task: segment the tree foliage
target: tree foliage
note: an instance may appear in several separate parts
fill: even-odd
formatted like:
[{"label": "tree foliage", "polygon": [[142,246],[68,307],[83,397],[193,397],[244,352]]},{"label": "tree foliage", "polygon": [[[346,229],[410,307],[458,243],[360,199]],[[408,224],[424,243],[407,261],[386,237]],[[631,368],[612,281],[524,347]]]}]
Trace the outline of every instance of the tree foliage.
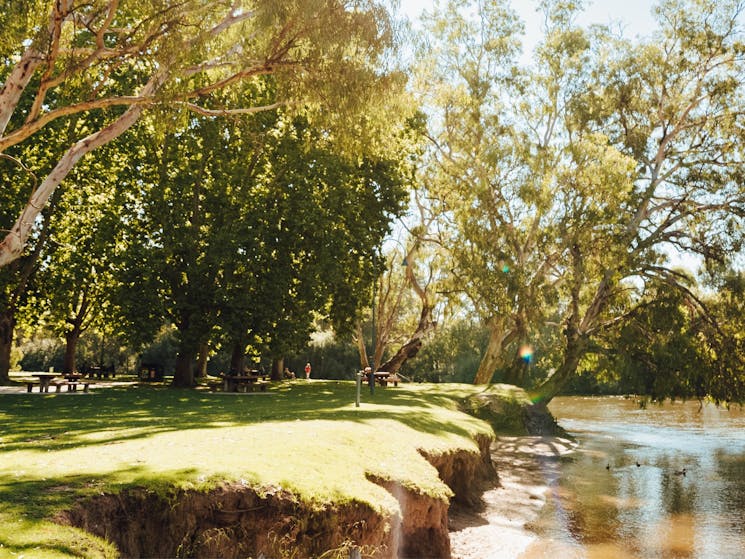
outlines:
[{"label": "tree foliage", "polygon": [[[83,156],[113,140],[137,122],[147,107],[158,110],[180,105],[200,115],[250,114],[280,106],[303,108],[331,123],[342,114],[351,119],[357,107],[388,99],[385,91],[397,82],[395,71],[385,66],[383,56],[394,43],[394,26],[386,9],[372,0],[296,0],[279,3],[267,0],[187,0],[182,2],[101,0],[3,1],[3,16],[14,20],[0,34],[3,86],[0,90],[0,153],[17,156],[14,150],[25,145],[36,145],[54,122],[74,123],[76,117],[94,112],[105,116],[101,122],[73,128],[71,142],[55,151],[52,167],[39,172],[30,200],[25,195],[15,225],[5,224],[9,232],[0,245],[0,267],[21,256],[37,218],[60,183]],[[271,74],[277,85],[275,98],[267,103],[246,106],[232,103],[230,95],[219,95]],[[19,171],[9,182],[19,182],[25,173]],[[365,126],[354,131],[364,137]],[[24,170],[24,162],[19,160],[19,169]]]},{"label": "tree foliage", "polygon": [[130,199],[126,220],[131,247],[122,257],[123,284],[120,299],[128,321],[136,331],[144,331],[136,322],[151,319],[142,310],[142,287],[147,286],[158,325],[165,318],[175,325],[179,334],[179,354],[175,383],[188,386],[194,381],[191,367],[198,349],[204,344],[234,348],[234,369],[242,371],[242,360],[249,345],[278,359],[307,343],[317,312],[332,319],[338,327],[353,320],[373,276],[367,264],[368,247],[379,245],[387,231],[389,218],[399,212],[404,193],[404,168],[396,158],[352,156],[304,118],[268,112],[253,119],[188,120],[184,126],[177,126],[160,143],[153,141],[146,126],[141,129],[142,156],[129,178],[143,195]]},{"label": "tree foliage", "polygon": [[[518,348],[523,344],[540,345],[540,337],[562,341],[551,375],[535,390],[549,400],[571,379],[586,358],[597,350],[597,341],[657,293],[661,285],[691,295],[687,276],[677,271],[670,253],[696,255],[706,262],[723,261],[739,250],[744,206],[741,170],[743,51],[738,21],[740,2],[663,1],[656,10],[660,27],[655,36],[633,43],[602,27],[586,30],[575,25],[578,4],[547,1],[542,4],[546,14],[545,36],[528,68],[507,70],[515,57],[504,45],[513,45],[516,31],[512,14],[497,15],[493,3],[477,1],[470,12],[454,1],[430,22],[435,37],[426,68],[438,71],[428,79],[436,109],[432,129],[440,175],[432,186],[444,203],[443,218],[454,224],[452,247],[454,283],[461,286],[491,334],[476,380],[487,383],[496,368],[505,369],[509,380],[522,382],[526,379]],[[459,22],[452,33],[445,33],[445,20]],[[453,52],[465,59],[461,65],[453,64]],[[474,16],[471,25],[463,24],[465,12]],[[493,63],[494,52],[503,55],[502,64]],[[498,25],[487,14],[502,18]],[[562,335],[547,334],[547,327]]]}]

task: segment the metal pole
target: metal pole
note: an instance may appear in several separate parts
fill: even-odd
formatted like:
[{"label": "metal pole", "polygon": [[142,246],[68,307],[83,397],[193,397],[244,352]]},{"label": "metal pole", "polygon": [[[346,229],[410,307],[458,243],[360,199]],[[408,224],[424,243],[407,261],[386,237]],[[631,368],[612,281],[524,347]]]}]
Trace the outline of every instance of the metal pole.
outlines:
[{"label": "metal pole", "polygon": [[372,358],[370,364],[371,369],[368,381],[371,395],[375,394],[374,393],[375,375],[374,375],[376,368],[375,364],[376,342],[375,306],[376,293],[377,276],[374,279],[372,294]]},{"label": "metal pole", "polygon": [[360,407],[360,397],[362,377],[362,373],[361,371],[356,374],[356,407]]}]

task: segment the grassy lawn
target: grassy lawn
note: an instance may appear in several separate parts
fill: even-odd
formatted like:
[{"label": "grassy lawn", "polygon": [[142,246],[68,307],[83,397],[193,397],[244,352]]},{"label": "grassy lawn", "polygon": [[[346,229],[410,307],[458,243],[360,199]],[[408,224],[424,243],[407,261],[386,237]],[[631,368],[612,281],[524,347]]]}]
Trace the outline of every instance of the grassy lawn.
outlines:
[{"label": "grassy lawn", "polygon": [[367,502],[380,509],[396,510],[398,504],[388,492],[367,480],[366,473],[397,480],[432,495],[448,495],[450,491],[439,479],[436,471],[416,450],[477,449],[472,437],[492,430],[487,424],[456,410],[457,402],[481,389],[468,385],[404,385],[397,388],[377,388],[373,397],[364,386],[361,407],[354,407],[355,385],[350,381],[312,381],[298,380],[273,386],[267,393],[231,394],[153,387],[95,389],[87,394],[2,394],[0,402],[0,557],[113,557],[116,551],[101,540],[70,527],[59,526],[48,519],[83,495],[118,491],[127,486],[209,488],[223,481],[240,482],[262,488],[285,488],[308,502],[344,502],[352,499]]}]

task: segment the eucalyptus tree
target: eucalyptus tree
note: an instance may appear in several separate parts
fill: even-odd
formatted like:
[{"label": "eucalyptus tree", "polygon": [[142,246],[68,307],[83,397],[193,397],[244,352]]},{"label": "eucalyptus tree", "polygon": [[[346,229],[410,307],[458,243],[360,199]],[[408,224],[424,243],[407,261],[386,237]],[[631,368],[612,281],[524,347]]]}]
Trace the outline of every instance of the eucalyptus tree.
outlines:
[{"label": "eucalyptus tree", "polygon": [[[619,324],[661,281],[691,295],[686,276],[674,269],[670,251],[694,254],[709,260],[724,259],[739,248],[743,211],[741,160],[743,51],[738,23],[741,3],[700,1],[665,1],[657,8],[660,32],[636,45],[601,28],[584,30],[574,22],[581,3],[543,2],[547,26],[532,65],[520,71],[507,69],[513,53],[504,47],[515,40],[514,16],[500,11],[494,3],[477,1],[471,11],[462,10],[464,3],[454,2],[432,22],[437,37],[427,67],[437,71],[432,101],[438,120],[433,132],[441,173],[432,184],[444,203],[444,217],[455,225],[451,240],[455,285],[463,286],[480,318],[491,327],[490,342],[475,379],[487,383],[497,365],[508,371],[506,379],[520,383],[526,371],[517,344],[535,340],[544,331],[547,340],[562,340],[561,352],[551,351],[553,374],[536,388],[538,398],[551,399],[576,372],[583,359],[600,348],[594,340]],[[463,13],[475,18],[470,25]]]},{"label": "eucalyptus tree", "polygon": [[[51,124],[47,135],[34,145],[20,145],[10,148],[0,155],[0,176],[4,186],[0,191],[0,219],[4,223],[11,223],[16,215],[21,212],[29,197],[40,183],[40,175],[50,170],[54,165],[55,154],[74,136],[76,126],[86,126],[79,118],[64,125],[60,122]],[[14,332],[18,319],[25,319],[17,314],[28,305],[29,288],[34,282],[34,277],[43,260],[49,235],[49,212],[37,218],[37,224],[29,239],[29,251],[0,270],[0,382],[7,382],[10,353],[14,337]],[[0,52],[7,54],[6,45],[0,43]],[[55,200],[51,201],[49,210],[54,206]]]},{"label": "eucalyptus tree", "polygon": [[396,227],[402,232],[402,238],[388,238],[384,244],[385,250],[381,256],[385,261],[385,269],[375,277],[376,286],[371,307],[372,353],[373,362],[369,361],[361,319],[358,321],[355,333],[361,368],[371,366],[395,374],[409,360],[415,358],[436,327],[436,310],[441,301],[439,290],[443,263],[442,252],[431,236],[437,219],[427,202],[421,199],[427,195],[419,189],[413,188],[410,195],[410,209],[416,213],[416,220],[406,215]]},{"label": "eucalyptus tree", "polygon": [[[554,244],[554,199],[546,176],[558,158],[554,137],[560,102],[558,88],[574,79],[581,61],[575,56],[578,45],[566,44],[566,51],[550,61],[547,73],[523,75],[515,65],[522,27],[515,14],[498,1],[463,2],[455,0],[428,17],[428,29],[432,36],[427,43],[423,80],[430,85],[424,104],[433,107],[432,139],[438,172],[425,178],[435,200],[441,204],[446,236],[442,241],[451,254],[451,292],[462,291],[491,334],[474,380],[478,383],[489,382],[497,366],[510,370],[507,380],[521,384],[524,372],[517,355],[519,346],[530,339],[555,294],[557,267],[563,250]],[[522,129],[516,122],[525,115],[520,113],[532,111]]]},{"label": "eucalyptus tree", "polygon": [[[636,45],[604,35],[596,44],[597,54],[593,68],[593,85],[572,109],[571,128],[587,138],[606,139],[606,154],[613,150],[634,163],[631,188],[611,191],[613,196],[597,208],[615,213],[615,225],[604,234],[597,234],[600,224],[581,232],[580,243],[570,245],[570,310],[565,323],[566,345],[564,356],[554,375],[537,388],[540,394],[550,399],[574,373],[581,358],[590,349],[592,337],[622,320],[625,314],[610,305],[620,290],[635,289],[642,301],[646,288],[663,283],[687,293],[686,276],[674,269],[670,251],[701,257],[705,261],[722,261],[739,250],[745,205],[742,170],[744,47],[738,22],[743,6],[740,2],[685,1],[671,0],[660,3],[656,12],[661,29],[648,40]],[[585,241],[591,229],[595,241]]]},{"label": "eucalyptus tree", "polygon": [[[38,228],[32,240],[33,249],[20,258],[0,270],[0,383],[8,383],[11,355],[19,309],[25,304],[27,297],[27,289],[38,266],[38,261],[43,249],[48,232],[47,225],[44,221],[42,226]],[[0,216],[3,218],[12,216],[19,208],[13,201],[33,188],[36,178],[29,170],[25,181],[16,177],[14,182],[6,189],[0,189]],[[16,174],[14,167],[21,164],[17,159],[0,158],[0,175],[5,181]]]},{"label": "eucalyptus tree", "polygon": [[[384,6],[372,0],[188,0],[172,3],[155,0],[3,0],[1,7],[0,43],[3,55],[2,87],[0,91],[0,153],[7,154],[15,145],[37,145],[56,121],[69,122],[78,115],[96,112],[105,116],[100,125],[75,129],[74,139],[55,154],[55,163],[50,169],[33,169],[39,179],[29,198],[26,194],[15,222],[3,224],[8,232],[0,244],[0,267],[20,257],[41,212],[53,193],[82,157],[118,137],[138,121],[146,109],[179,106],[201,115],[250,114],[284,105],[314,110],[317,116],[332,120],[360,104],[385,101],[387,88],[399,82],[383,57],[394,44],[394,26]],[[217,102],[213,95],[270,74],[276,77],[276,96],[265,104],[245,106]]]}]

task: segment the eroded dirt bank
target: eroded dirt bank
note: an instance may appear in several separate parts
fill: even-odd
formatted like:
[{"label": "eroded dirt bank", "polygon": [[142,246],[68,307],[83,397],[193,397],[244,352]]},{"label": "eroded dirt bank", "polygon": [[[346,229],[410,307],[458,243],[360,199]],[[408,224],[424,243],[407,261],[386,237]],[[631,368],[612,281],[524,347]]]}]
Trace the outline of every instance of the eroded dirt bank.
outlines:
[{"label": "eroded dirt bank", "polygon": [[363,503],[315,508],[302,504],[292,495],[283,491],[259,493],[252,488],[240,485],[226,485],[211,491],[175,490],[162,494],[140,488],[126,490],[118,494],[106,494],[85,500],[63,515],[61,520],[114,542],[124,557],[218,557],[227,559],[253,557],[263,554],[268,557],[288,557],[296,549],[303,558],[317,556],[331,549],[344,547],[345,542],[354,542],[363,549],[391,549],[392,538],[387,520]]},{"label": "eroded dirt bank", "polygon": [[[83,529],[115,543],[124,557],[182,557],[235,559],[249,557],[348,557],[350,548],[359,549],[362,557],[389,558],[410,557],[451,558],[448,525],[448,502],[407,489],[393,479],[369,479],[390,491],[399,502],[401,514],[383,515],[364,503],[341,505],[309,506],[285,491],[259,490],[241,485],[226,485],[207,492],[174,489],[160,492],[139,488],[128,489],[117,494],[104,494],[81,501],[72,509],[59,516],[60,521]],[[484,437],[478,441],[480,452],[461,451],[438,455],[422,453],[438,471],[442,479],[454,492],[453,501],[469,506],[479,503],[484,486],[497,480],[489,449],[491,440]]]}]

